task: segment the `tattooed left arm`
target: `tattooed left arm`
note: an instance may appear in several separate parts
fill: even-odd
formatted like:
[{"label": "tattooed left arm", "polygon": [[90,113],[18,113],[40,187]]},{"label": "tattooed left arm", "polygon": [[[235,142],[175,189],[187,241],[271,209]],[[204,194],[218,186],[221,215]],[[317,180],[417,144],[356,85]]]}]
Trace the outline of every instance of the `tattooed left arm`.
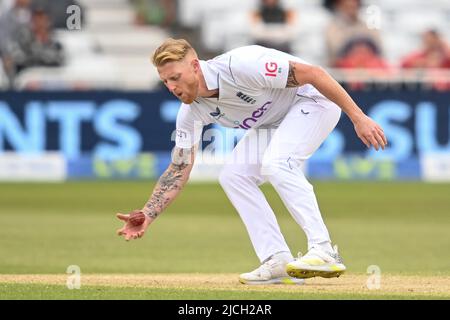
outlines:
[{"label": "tattooed left arm", "polygon": [[185,149],[175,147],[173,151],[171,164],[169,166],[159,179],[154,189],[152,194],[143,209],[144,212],[149,218],[154,219],[173,201],[180,192],[188,180],[193,165],[195,154],[195,148]]},{"label": "tattooed left arm", "polygon": [[189,178],[190,173],[193,165],[196,149],[196,147],[185,149],[175,147],[172,156],[172,162],[161,176],[156,185],[150,198],[147,202],[142,210],[146,216],[144,222],[139,225],[133,224],[130,220],[130,214],[124,214],[118,213],[117,217],[125,223],[123,227],[117,230],[117,234],[124,237],[127,240],[141,238],[145,233],[148,227],[158,216],[179,194]]}]

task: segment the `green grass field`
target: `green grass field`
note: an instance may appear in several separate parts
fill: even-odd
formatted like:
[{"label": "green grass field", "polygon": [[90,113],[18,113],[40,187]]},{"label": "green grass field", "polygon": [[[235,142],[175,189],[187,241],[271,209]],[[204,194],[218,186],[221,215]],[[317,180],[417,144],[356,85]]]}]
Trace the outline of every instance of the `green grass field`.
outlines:
[{"label": "green grass field", "polygon": [[[121,224],[115,217],[115,212],[125,212],[142,206],[153,187],[153,183],[135,182],[74,182],[61,184],[0,184],[0,299],[249,299],[399,299],[450,298],[450,184],[335,182],[314,183],[323,215],[334,242],[338,244],[348,270],[347,274],[338,279],[311,280],[311,285],[249,288],[237,283],[238,274],[256,268],[259,263],[254,253],[243,224],[218,184],[189,184],[181,195],[151,227],[143,239],[127,242],[114,234]],[[264,186],[264,190],[277,215],[283,233],[294,254],[306,250],[306,239],[270,186]],[[66,270],[69,265],[78,265],[82,272],[82,289],[69,291],[65,285]],[[364,288],[367,268],[370,264],[379,266],[382,273],[381,289],[370,291]],[[218,280],[213,277],[224,273],[224,285]],[[190,280],[192,275],[202,275],[198,282]],[[101,275],[118,275],[106,280]],[[132,282],[133,277],[142,277],[142,281]],[[33,275],[41,275],[38,281],[33,281]],[[92,277],[86,283],[83,279],[84,275]],[[152,279],[152,275],[159,275],[159,280]]]}]

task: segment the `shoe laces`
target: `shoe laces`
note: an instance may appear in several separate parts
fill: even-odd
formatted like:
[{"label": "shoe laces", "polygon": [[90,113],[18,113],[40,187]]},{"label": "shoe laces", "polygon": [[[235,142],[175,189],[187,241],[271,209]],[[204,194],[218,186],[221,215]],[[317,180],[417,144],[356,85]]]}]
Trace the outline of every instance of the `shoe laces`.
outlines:
[{"label": "shoe laces", "polygon": [[[343,263],[343,260],[341,256],[339,255],[338,250],[338,246],[334,244],[333,249],[334,252],[327,252],[327,254],[334,258],[338,263]],[[294,260],[299,260],[304,257],[306,257],[311,250],[310,249],[306,255],[301,254],[303,253],[299,251],[297,254],[297,258]]]},{"label": "shoe laces", "polygon": [[343,259],[342,258],[339,254],[338,250],[338,246],[336,245],[332,248],[334,249],[334,253],[330,254],[334,259],[335,257],[336,262],[341,263],[343,263]]}]

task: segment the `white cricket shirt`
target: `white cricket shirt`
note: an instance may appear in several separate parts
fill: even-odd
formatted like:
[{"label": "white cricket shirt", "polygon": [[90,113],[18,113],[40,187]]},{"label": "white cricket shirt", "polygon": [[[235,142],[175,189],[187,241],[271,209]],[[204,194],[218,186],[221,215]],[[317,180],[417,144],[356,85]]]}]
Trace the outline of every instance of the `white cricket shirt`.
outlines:
[{"label": "white cricket shirt", "polygon": [[190,105],[182,103],[177,116],[176,125],[176,146],[182,148],[189,148],[198,142],[201,136],[203,126],[213,123],[226,127],[247,129],[262,127],[277,127],[292,105],[302,98],[315,100],[324,97],[310,84],[294,88],[286,88],[289,66],[289,60],[307,64],[306,62],[298,58],[280,51],[254,45],[235,49],[208,61],[200,60],[200,65],[208,90],[219,89],[219,98],[207,98],[199,97]]}]

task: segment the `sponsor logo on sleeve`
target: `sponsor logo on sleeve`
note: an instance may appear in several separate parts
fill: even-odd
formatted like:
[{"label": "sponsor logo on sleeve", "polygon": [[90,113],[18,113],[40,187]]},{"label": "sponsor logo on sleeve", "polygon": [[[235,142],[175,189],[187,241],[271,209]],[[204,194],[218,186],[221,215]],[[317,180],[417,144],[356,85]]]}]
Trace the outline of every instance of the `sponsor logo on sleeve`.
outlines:
[{"label": "sponsor logo on sleeve", "polygon": [[265,75],[268,76],[272,77],[276,77],[277,75],[278,66],[276,62],[268,62],[265,64],[265,68],[266,72]]}]

